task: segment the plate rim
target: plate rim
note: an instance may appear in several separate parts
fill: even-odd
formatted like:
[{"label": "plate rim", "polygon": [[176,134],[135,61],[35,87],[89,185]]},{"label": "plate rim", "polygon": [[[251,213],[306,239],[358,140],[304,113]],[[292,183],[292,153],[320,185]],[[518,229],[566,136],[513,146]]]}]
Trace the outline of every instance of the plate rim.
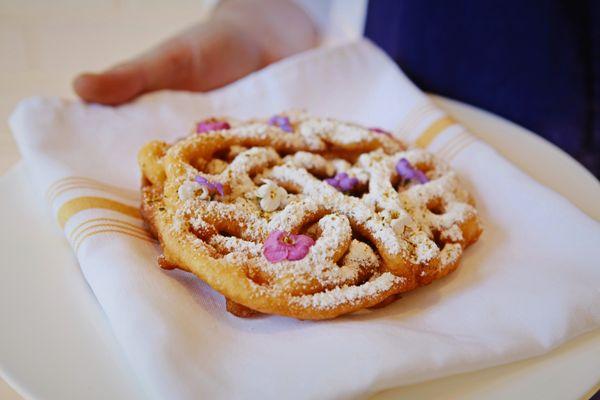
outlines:
[{"label": "plate rim", "polygon": [[[461,109],[480,116],[482,120],[487,120],[506,126],[508,130],[521,140],[528,140],[533,143],[539,152],[546,153],[546,158],[562,165],[568,165],[568,168],[573,175],[578,176],[581,182],[585,181],[591,187],[590,191],[595,192],[600,199],[600,184],[593,175],[580,164],[559,148],[545,139],[526,129],[492,113],[459,101],[440,96],[430,96],[439,107],[468,127],[473,124],[464,121],[464,117],[448,110]],[[13,376],[8,365],[0,359],[0,377],[12,387],[17,393],[25,398],[36,398],[28,387],[27,378]],[[22,158],[0,177],[0,186],[4,185],[8,178],[27,168]],[[593,218],[597,219],[596,210],[585,210],[579,205],[577,206]],[[109,329],[112,340],[117,341],[107,322],[104,327]],[[510,155],[498,150],[513,163]],[[473,133],[477,136],[484,136],[474,128]],[[135,372],[131,370],[131,374],[135,379]],[[430,384],[438,379],[425,382]],[[478,371],[464,373],[467,375]],[[567,199],[575,204],[572,198]],[[545,185],[554,189],[553,185]],[[531,171],[525,171],[532,176]],[[400,388],[389,389],[393,391]],[[88,292],[93,298],[93,293]],[[569,342],[579,339],[575,338]],[[121,354],[122,359],[126,357]],[[566,345],[562,344],[558,348]],[[572,196],[581,194],[576,193]],[[551,352],[541,356],[543,357]],[[516,363],[504,364],[509,365]],[[440,378],[445,379],[450,377]]]}]

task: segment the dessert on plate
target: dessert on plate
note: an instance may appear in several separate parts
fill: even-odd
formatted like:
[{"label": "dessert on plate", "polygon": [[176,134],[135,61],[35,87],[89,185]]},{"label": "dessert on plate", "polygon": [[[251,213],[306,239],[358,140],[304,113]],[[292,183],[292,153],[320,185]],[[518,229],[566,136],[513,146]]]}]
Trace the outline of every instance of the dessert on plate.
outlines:
[{"label": "dessert on plate", "polygon": [[424,150],[409,147],[384,130],[326,118],[313,117],[303,113],[283,113],[264,120],[241,121],[228,118],[213,118],[197,123],[190,135],[172,144],[153,140],[140,150],[138,158],[142,174],[142,214],[160,243],[163,253],[159,258],[160,266],[168,269],[177,268],[193,273],[226,297],[228,310],[238,316],[250,316],[259,313],[276,314],[302,319],[325,319],[392,302],[399,294],[429,283],[455,270],[464,250],[478,239],[481,229],[474,201],[457,176],[445,163]]}]

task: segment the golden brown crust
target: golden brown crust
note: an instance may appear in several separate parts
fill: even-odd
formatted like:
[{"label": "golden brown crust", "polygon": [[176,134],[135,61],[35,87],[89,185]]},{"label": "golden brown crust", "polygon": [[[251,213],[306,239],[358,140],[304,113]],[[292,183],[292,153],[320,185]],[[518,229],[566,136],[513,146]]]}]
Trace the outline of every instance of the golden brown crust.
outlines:
[{"label": "golden brown crust", "polygon": [[234,302],[226,298],[226,310],[230,313],[238,317],[243,318],[251,318],[260,315],[260,313],[256,311],[242,305]]},{"label": "golden brown crust", "polygon": [[[162,142],[151,142],[139,151],[139,162],[143,177],[141,214],[164,249],[158,265],[166,269],[179,268],[193,273],[227,298],[227,311],[244,318],[258,313],[277,314],[302,319],[325,319],[391,302],[398,294],[429,283],[457,269],[463,249],[478,240],[481,230],[471,195],[462,188],[453,172],[429,154],[419,150],[408,150],[398,141],[354,125],[291,115],[291,119],[299,133],[288,133],[260,122],[242,123],[230,121],[232,128],[191,136],[170,147]],[[272,263],[265,258],[262,246],[268,235],[279,226],[293,234],[312,235],[316,241],[303,260]],[[290,202],[273,212],[262,211],[255,193],[264,176],[287,190]],[[403,183],[386,162],[404,157],[428,175],[431,182],[421,185]],[[323,177],[330,177],[344,168],[360,177],[352,196],[340,194],[322,183]],[[222,195],[215,192],[200,199],[198,194],[201,187],[193,182],[196,175],[222,184]],[[409,220],[403,230],[390,227],[401,219],[398,214]],[[190,198],[187,189],[185,184],[196,190]],[[352,133],[357,140],[348,140]]]}]

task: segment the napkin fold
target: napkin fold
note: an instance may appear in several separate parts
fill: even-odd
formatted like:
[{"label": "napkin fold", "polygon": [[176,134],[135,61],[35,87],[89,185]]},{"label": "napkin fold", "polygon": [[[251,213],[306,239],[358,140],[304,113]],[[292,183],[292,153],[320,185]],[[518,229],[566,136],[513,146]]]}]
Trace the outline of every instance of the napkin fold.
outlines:
[{"label": "napkin fold", "polygon": [[[52,98],[30,98],[20,103],[9,121],[16,141],[40,192],[45,195],[77,257],[85,277],[104,310],[119,343],[150,396],[165,399],[245,399],[249,398],[326,399],[360,397],[388,388],[496,365],[541,354],[569,339],[600,325],[600,225],[559,195],[530,178],[432,104],[378,48],[363,40],[333,47],[317,49],[286,59],[224,88],[205,94],[166,92],[148,95],[133,103],[114,108]],[[457,170],[475,197],[485,229],[480,241],[466,251],[460,269],[445,278],[405,295],[387,308],[350,315],[330,321],[314,322],[267,316],[255,319],[238,319],[225,312],[223,297],[193,275],[178,271],[164,271],[157,267],[158,246],[145,230],[138,211],[140,175],[136,163],[136,151],[151,138],[171,141],[186,134],[193,121],[213,115],[229,115],[240,118],[267,116],[290,108],[303,108],[311,113],[381,127],[444,158]]]}]

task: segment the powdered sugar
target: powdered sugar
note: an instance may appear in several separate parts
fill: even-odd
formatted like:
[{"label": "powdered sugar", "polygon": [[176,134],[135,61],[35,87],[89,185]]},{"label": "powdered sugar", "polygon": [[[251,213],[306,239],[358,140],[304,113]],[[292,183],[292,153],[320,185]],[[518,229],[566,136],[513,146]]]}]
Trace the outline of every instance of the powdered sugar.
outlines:
[{"label": "powdered sugar", "polygon": [[[289,119],[296,132],[288,132],[260,121],[248,123],[231,122],[232,129],[205,133],[192,139],[185,139],[168,149],[168,155],[180,163],[185,174],[174,178],[177,199],[173,229],[184,233],[187,226],[210,248],[227,262],[245,268],[250,266],[266,279],[269,290],[281,292],[296,291],[314,293],[293,298],[298,305],[324,309],[370,297],[387,291],[403,280],[387,271],[394,260],[426,265],[437,259],[441,266],[455,262],[462,252],[463,233],[459,224],[476,213],[468,201],[468,194],[461,187],[455,174],[430,154],[418,149],[406,150],[404,145],[389,137],[355,125],[322,118],[311,118],[303,114],[290,114]],[[304,258],[297,261],[269,262],[262,253],[262,244],[271,231],[310,234],[315,241]],[[209,141],[213,136],[228,142],[227,161],[217,158],[193,159],[203,170],[197,171],[185,149],[193,143],[204,140]],[[403,182],[394,168],[401,158],[427,175],[428,183]],[[212,196],[193,177],[200,173],[205,180],[223,185],[227,190],[220,196]],[[323,181],[343,172],[356,180],[343,191]],[[372,149],[353,159],[344,159],[331,148],[349,150]],[[437,240],[448,242],[441,251]]]},{"label": "powdered sugar", "polygon": [[334,308],[340,305],[355,302],[361,299],[375,296],[379,293],[387,291],[395,284],[402,282],[403,278],[395,276],[387,272],[361,285],[346,286],[346,285],[310,295],[304,295],[293,299],[293,302],[304,307],[312,307],[318,309],[323,309]]}]

